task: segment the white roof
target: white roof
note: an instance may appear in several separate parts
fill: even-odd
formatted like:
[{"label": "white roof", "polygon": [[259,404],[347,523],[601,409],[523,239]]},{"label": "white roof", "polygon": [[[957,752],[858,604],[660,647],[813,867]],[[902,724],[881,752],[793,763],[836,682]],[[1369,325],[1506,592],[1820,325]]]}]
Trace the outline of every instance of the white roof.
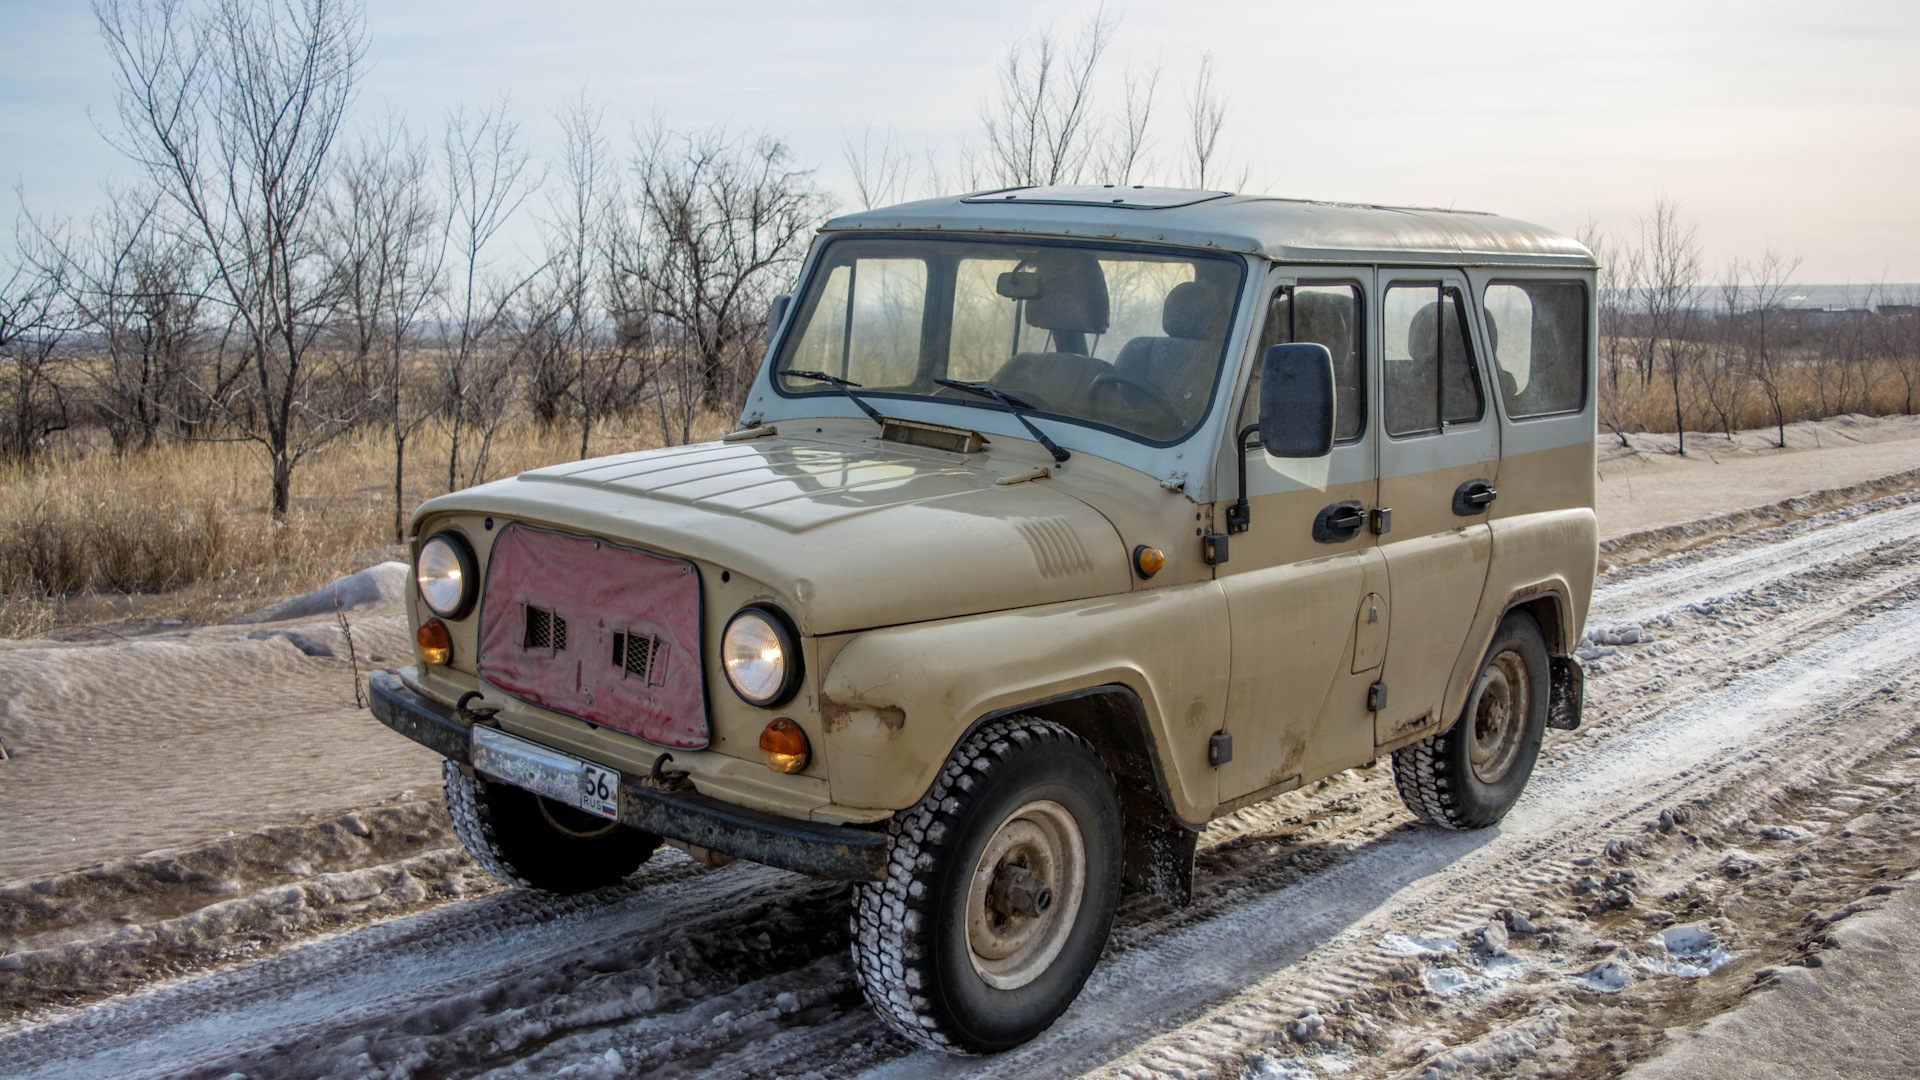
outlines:
[{"label": "white roof", "polygon": [[822,226],[822,233],[891,230],[1038,235],[1203,247],[1261,255],[1280,263],[1429,263],[1575,267],[1595,267],[1593,255],[1578,241],[1535,224],[1479,212],[1341,203],[1138,186],[1078,185],[1016,188],[925,200],[837,217]]}]

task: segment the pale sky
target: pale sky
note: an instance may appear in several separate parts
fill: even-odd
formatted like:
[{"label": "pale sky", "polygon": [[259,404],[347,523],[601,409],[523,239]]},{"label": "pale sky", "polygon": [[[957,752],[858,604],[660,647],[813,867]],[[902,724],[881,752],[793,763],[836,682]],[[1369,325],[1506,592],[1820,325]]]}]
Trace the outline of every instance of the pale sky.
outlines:
[{"label": "pale sky", "polygon": [[[1278,1],[1177,3],[1109,3],[1121,20],[1104,69],[1110,105],[1127,64],[1163,64],[1157,154],[1174,155],[1184,95],[1203,51],[1210,50],[1230,107],[1221,150],[1250,190],[1288,196],[1490,210],[1573,232],[1589,219],[1624,231],[1664,190],[1699,227],[1709,272],[1768,247],[1803,260],[1797,282],[1920,281],[1920,11],[1914,0],[1807,3],[1634,0],[1427,3]],[[537,152],[552,151],[556,109],[582,92],[607,108],[609,130],[622,137],[629,119],[658,111],[672,125],[759,127],[785,138],[826,187],[853,201],[839,140],[868,124],[952,161],[962,141],[979,139],[981,106],[995,91],[996,64],[1020,34],[1049,24],[1071,34],[1097,6],[1089,2],[980,0],[955,5],[867,2],[685,4],[630,0],[386,0],[369,5],[370,50],[354,123],[400,111],[416,130],[434,130],[447,107],[510,95]],[[11,218],[20,205],[81,218],[100,202],[103,178],[132,175],[94,128],[114,121],[113,86],[90,10],[77,0],[0,0],[0,212]]]}]

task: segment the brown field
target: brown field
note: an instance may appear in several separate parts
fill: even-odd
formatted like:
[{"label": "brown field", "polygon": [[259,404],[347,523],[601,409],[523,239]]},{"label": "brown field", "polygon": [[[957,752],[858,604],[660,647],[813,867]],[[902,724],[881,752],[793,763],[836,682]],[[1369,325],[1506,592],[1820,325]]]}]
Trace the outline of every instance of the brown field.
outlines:
[{"label": "brown field", "polygon": [[[276,524],[268,514],[267,466],[257,448],[241,442],[182,442],[117,455],[104,447],[67,444],[24,462],[0,463],[0,637],[42,636],[58,628],[175,618],[198,623],[228,619],[284,596],[303,592],[377,560],[401,554],[392,537],[392,439],[385,432],[365,431],[344,438],[310,455],[294,474],[294,502],[286,519]],[[489,478],[579,457],[579,429],[565,424],[546,428],[527,420],[501,429],[491,450]],[[446,439],[429,430],[409,441],[406,509],[445,491]],[[657,426],[638,419],[596,425],[590,457],[662,445]],[[713,438],[729,425],[710,416],[695,437]]]}]

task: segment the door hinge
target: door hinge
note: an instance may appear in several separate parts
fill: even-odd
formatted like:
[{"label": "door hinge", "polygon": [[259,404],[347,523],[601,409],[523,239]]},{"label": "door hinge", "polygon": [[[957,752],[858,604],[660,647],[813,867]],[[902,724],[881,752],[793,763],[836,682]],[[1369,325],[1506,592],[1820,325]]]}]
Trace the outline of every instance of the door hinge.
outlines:
[{"label": "door hinge", "polygon": [[1385,682],[1376,682],[1370,685],[1368,692],[1367,707],[1370,712],[1378,713],[1384,710],[1387,702],[1388,687]]},{"label": "door hinge", "polygon": [[1229,539],[1225,533],[1208,533],[1203,535],[1203,558],[1205,563],[1211,566],[1223,564],[1228,561]]}]

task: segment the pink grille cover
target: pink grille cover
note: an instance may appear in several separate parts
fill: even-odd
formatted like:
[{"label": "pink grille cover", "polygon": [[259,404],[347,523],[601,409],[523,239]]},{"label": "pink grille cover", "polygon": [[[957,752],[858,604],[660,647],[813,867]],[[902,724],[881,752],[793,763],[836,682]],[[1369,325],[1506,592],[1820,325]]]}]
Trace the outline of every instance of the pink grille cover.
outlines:
[{"label": "pink grille cover", "polygon": [[[515,523],[507,527],[493,545],[482,598],[478,671],[490,682],[520,699],[667,747],[701,749],[710,741],[701,659],[701,604],[698,574],[692,563]],[[631,675],[614,660],[614,634],[659,638],[661,645],[647,679]],[[529,648],[525,643],[527,606],[545,609],[567,623],[564,649]]]}]

